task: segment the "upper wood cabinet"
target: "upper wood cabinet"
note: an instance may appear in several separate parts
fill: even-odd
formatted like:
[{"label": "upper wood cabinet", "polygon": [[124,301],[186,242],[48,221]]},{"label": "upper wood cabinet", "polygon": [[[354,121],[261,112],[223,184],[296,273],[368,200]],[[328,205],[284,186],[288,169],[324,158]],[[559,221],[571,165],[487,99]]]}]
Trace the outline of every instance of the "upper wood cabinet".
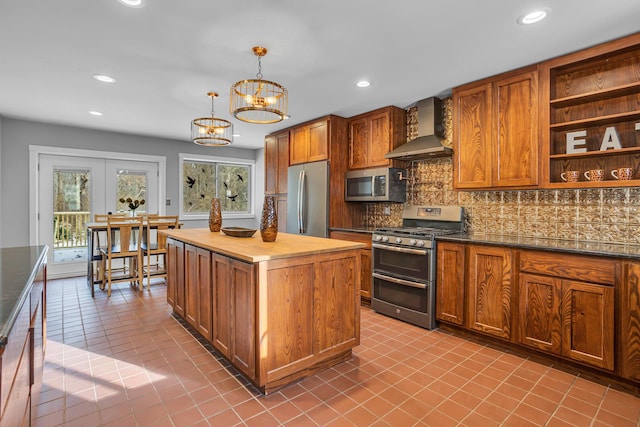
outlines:
[{"label": "upper wood cabinet", "polygon": [[[640,33],[545,62],[540,66],[540,78],[548,85],[542,93],[541,100],[544,128],[542,141],[544,160],[543,164],[547,187],[555,188],[609,187],[614,186],[638,186],[640,182],[640,65]],[[632,168],[631,180],[617,180],[610,172],[621,168]],[[589,181],[583,172],[597,169],[602,170],[604,179],[600,181]],[[579,182],[566,182],[562,172],[578,171]]]},{"label": "upper wood cabinet", "polygon": [[287,172],[289,164],[289,139],[290,135],[288,130],[265,136],[265,194],[282,194],[287,193]]},{"label": "upper wood cabinet", "polygon": [[406,142],[406,110],[396,107],[390,106],[349,118],[349,169],[356,169],[394,165],[393,161],[383,157],[390,151]]},{"label": "upper wood cabinet", "polygon": [[538,75],[537,66],[523,69],[455,88],[453,92],[454,116],[453,120],[454,168],[454,187],[458,189],[516,188],[529,188],[537,186],[539,181],[539,119]]},{"label": "upper wood cabinet", "polygon": [[290,142],[289,161],[290,165],[324,160],[328,160],[329,156],[329,135],[328,131],[329,125],[329,119],[325,118],[317,121],[292,128],[290,132]]}]

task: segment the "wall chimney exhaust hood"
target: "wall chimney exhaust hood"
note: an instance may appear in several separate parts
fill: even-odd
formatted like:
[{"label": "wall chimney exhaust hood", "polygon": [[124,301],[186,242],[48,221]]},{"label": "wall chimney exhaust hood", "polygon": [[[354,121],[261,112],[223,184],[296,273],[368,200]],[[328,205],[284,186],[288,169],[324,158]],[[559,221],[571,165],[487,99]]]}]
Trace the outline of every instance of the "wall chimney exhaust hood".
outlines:
[{"label": "wall chimney exhaust hood", "polygon": [[386,159],[412,160],[416,160],[448,156],[452,156],[452,149],[443,145],[444,135],[442,107],[442,102],[440,98],[432,97],[417,102],[418,116],[418,137],[409,142],[398,147],[385,155]]}]

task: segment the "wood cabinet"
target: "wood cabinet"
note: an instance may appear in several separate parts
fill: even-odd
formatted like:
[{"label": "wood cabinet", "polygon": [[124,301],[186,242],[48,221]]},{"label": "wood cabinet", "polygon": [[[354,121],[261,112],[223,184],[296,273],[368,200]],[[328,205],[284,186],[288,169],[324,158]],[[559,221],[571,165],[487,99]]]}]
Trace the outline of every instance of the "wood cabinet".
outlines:
[{"label": "wood cabinet", "polygon": [[185,315],[185,266],[184,262],[185,250],[185,243],[172,239],[167,239],[167,275],[167,301],[169,305],[173,307],[174,312],[184,317]]},{"label": "wood cabinet", "polygon": [[537,186],[539,181],[539,121],[538,72],[536,67],[529,67],[459,87],[453,89],[454,116],[453,120],[454,180],[454,188],[459,189],[513,188],[529,188]]},{"label": "wood cabinet", "polygon": [[276,213],[278,218],[278,231],[282,232],[286,232],[287,216],[287,194],[283,195],[279,195],[275,196]]},{"label": "wood cabinet", "polygon": [[395,165],[394,161],[385,158],[386,153],[407,142],[406,129],[406,110],[390,106],[349,118],[349,169],[356,169]]},{"label": "wood cabinet", "polygon": [[[553,188],[607,187],[614,186],[637,186],[640,181],[640,74],[637,69],[640,58],[640,33],[542,63],[540,70],[542,80],[546,85],[541,97],[541,106],[544,128],[542,143],[544,150],[544,167],[547,186]],[[630,180],[615,180],[610,171],[624,167],[634,168]],[[583,172],[601,168],[604,172],[604,181],[588,181]],[[562,173],[571,170],[579,171],[579,182],[564,182]]]},{"label": "wood cabinet", "polygon": [[562,254],[561,258],[557,254],[523,250],[520,254],[519,313],[518,318],[520,343],[587,364],[610,370],[614,369],[614,286],[616,282],[616,265],[614,261],[593,257]]},{"label": "wood cabinet", "polygon": [[269,195],[282,194],[287,194],[287,175],[289,164],[289,131],[285,130],[280,132],[265,136],[265,194]]},{"label": "wood cabinet", "polygon": [[365,233],[342,231],[331,231],[329,237],[333,239],[339,239],[357,242],[365,244],[365,248],[361,249],[361,269],[360,296],[366,302],[370,302],[372,289],[372,237],[371,233]]},{"label": "wood cabinet", "polygon": [[436,319],[461,326],[464,326],[465,292],[465,245],[456,243],[446,242],[439,242],[437,246],[436,298]]},{"label": "wood cabinet", "polygon": [[467,293],[467,328],[507,340],[511,339],[512,295],[513,291],[512,278],[512,255],[511,250],[506,248],[477,245],[469,245],[468,250]]},{"label": "wood cabinet", "polygon": [[620,322],[620,343],[619,347],[620,355],[620,370],[623,377],[636,381],[640,381],[640,262],[626,262],[623,267],[623,277],[622,284],[619,295],[620,303],[620,313],[618,317]]},{"label": "wood cabinet", "polygon": [[185,310],[184,319],[202,335],[209,340],[211,339],[211,327],[212,323],[211,312],[211,253],[208,251],[185,243],[184,260],[184,276]]},{"label": "wood cabinet", "polygon": [[292,128],[290,132],[290,152],[289,162],[291,165],[324,160],[328,160],[330,148],[329,145],[329,118],[324,118],[317,121]]},{"label": "wood cabinet", "polygon": [[252,264],[244,263],[222,255],[214,254],[212,258],[213,282],[213,345],[240,370],[251,379],[255,379],[255,284],[253,268]]}]

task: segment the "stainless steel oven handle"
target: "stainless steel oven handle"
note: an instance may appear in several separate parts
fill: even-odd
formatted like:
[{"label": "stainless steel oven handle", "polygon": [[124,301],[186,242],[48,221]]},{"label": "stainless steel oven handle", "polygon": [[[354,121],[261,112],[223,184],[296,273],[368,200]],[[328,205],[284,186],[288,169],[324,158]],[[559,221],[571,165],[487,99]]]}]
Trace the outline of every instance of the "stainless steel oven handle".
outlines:
[{"label": "stainless steel oven handle", "polygon": [[372,247],[374,248],[391,251],[411,254],[420,255],[424,255],[424,256],[428,255],[428,250],[422,250],[392,246],[374,243],[373,242]]},{"label": "stainless steel oven handle", "polygon": [[384,275],[377,273],[373,273],[372,276],[379,279],[394,283],[401,285],[413,287],[415,288],[426,289],[427,285],[425,284],[410,281],[397,278]]}]

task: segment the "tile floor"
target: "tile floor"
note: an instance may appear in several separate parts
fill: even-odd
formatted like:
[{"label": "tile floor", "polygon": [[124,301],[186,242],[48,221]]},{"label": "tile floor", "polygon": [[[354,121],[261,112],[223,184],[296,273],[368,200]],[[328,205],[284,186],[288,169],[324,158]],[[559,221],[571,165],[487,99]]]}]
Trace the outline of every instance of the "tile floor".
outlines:
[{"label": "tile floor", "polygon": [[258,394],[242,379],[228,372],[223,361],[217,360],[170,314],[164,284],[157,284],[140,296],[125,284],[116,286],[110,298],[98,290],[94,301],[82,278],[49,281],[48,286],[48,331],[43,385],[34,426],[235,426],[532,426],[637,426],[640,419],[640,399],[535,362],[461,339],[440,331],[428,331],[377,314],[366,308],[362,310],[361,345],[355,349],[351,360],[265,397]]}]

